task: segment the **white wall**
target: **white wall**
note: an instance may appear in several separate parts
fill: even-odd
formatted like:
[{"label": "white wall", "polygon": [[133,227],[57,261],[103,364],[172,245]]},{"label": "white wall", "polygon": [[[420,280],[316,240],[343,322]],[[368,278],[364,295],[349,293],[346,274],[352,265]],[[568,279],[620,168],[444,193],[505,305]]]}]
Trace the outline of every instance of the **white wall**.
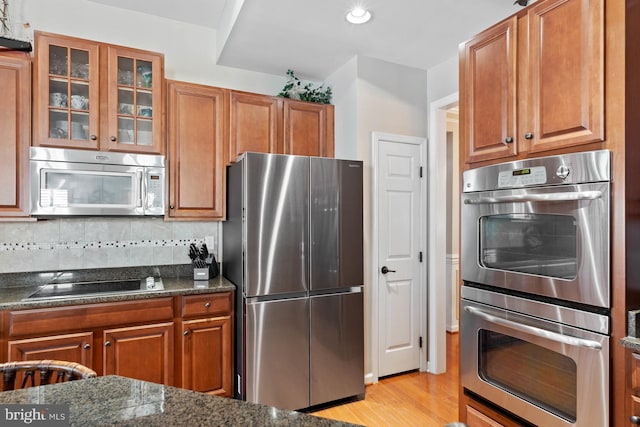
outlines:
[{"label": "white wall", "polygon": [[[165,57],[165,74],[166,78],[273,95],[277,94],[286,82],[286,76],[277,76],[215,65],[216,49],[216,30],[132,11],[128,11],[84,0],[17,0],[9,2],[14,30],[14,37],[33,40],[31,31],[38,30],[163,53]],[[24,30],[22,25],[27,21],[30,25],[30,30]]]},{"label": "white wall", "polygon": [[370,376],[372,369],[371,355],[373,351],[370,340],[371,336],[373,280],[371,276],[371,237],[373,233],[372,214],[372,165],[371,138],[374,131],[426,138],[427,122],[427,75],[425,71],[364,57],[354,57],[329,77],[326,82],[334,88],[336,157],[362,160],[364,164],[364,248],[365,352],[365,372]]},{"label": "white wall", "polygon": [[428,80],[427,84],[428,88],[427,100],[429,104],[434,101],[445,97],[454,93],[458,92],[459,82],[459,67],[458,65],[459,59],[457,54],[442,63],[428,70]]}]

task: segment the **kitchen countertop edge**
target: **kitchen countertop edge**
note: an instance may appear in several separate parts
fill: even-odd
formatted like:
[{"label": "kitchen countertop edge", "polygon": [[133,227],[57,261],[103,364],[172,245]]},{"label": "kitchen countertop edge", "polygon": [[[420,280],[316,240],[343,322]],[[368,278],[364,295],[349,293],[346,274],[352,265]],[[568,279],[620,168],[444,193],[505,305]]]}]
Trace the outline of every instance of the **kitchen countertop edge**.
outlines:
[{"label": "kitchen countertop edge", "polygon": [[211,293],[236,291],[235,285],[221,275],[207,281],[196,281],[191,278],[180,278],[162,277],[164,290],[160,290],[133,292],[126,292],[107,294],[96,294],[86,295],[70,298],[56,298],[32,300],[24,300],[37,290],[39,286],[30,286],[7,288],[0,289],[0,310],[5,310],[39,308],[57,307],[75,305],[140,300],[181,295],[204,294]]}]

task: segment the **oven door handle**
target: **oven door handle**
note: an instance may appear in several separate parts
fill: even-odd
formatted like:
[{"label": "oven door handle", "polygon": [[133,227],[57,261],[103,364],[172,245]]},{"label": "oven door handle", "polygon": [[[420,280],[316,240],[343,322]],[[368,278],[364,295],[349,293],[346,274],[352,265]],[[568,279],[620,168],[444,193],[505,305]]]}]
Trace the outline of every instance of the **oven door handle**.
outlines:
[{"label": "oven door handle", "polygon": [[473,307],[467,306],[463,309],[470,313],[493,323],[508,327],[508,328],[558,342],[564,344],[598,350],[602,349],[602,344],[595,341],[559,334],[555,332],[549,331],[536,327],[519,323],[489,314],[480,309]]},{"label": "oven door handle", "polygon": [[598,199],[602,197],[602,191],[582,191],[580,192],[552,193],[542,194],[535,194],[517,195],[493,197],[484,197],[472,199],[465,199],[463,204],[469,204],[473,205],[480,204],[491,204],[517,202],[558,202],[569,201],[592,200]]}]

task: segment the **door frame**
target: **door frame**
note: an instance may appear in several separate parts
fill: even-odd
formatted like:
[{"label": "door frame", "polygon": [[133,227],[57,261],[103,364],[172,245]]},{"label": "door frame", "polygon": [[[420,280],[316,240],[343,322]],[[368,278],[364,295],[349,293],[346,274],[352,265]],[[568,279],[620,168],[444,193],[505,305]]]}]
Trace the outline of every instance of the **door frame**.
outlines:
[{"label": "door frame", "polygon": [[428,360],[427,371],[436,374],[446,372],[446,293],[448,284],[446,282],[446,227],[438,227],[438,224],[445,224],[448,219],[446,213],[446,204],[437,202],[446,199],[446,130],[446,110],[459,102],[459,93],[456,92],[430,103],[429,112],[428,176],[429,198],[428,218],[429,248],[427,260],[428,276]]},{"label": "door frame", "polygon": [[426,309],[427,305],[426,272],[429,258],[427,247],[427,183],[429,179],[426,165],[427,155],[427,138],[379,132],[373,131],[371,139],[372,147],[372,171],[371,176],[372,184],[371,207],[372,229],[371,260],[370,271],[372,288],[375,284],[375,289],[370,289],[371,303],[371,347],[371,378],[366,378],[366,383],[377,383],[379,376],[379,328],[378,269],[379,265],[378,252],[379,247],[378,226],[378,173],[379,169],[378,158],[380,140],[391,140],[401,143],[415,144],[420,146],[421,157],[420,161],[424,170],[420,193],[421,200],[420,207],[420,236],[419,243],[426,261],[420,269],[419,288],[420,309],[419,333],[423,338],[423,345],[420,351],[420,371],[426,371],[428,367],[427,355],[427,339],[426,334],[427,330]]}]

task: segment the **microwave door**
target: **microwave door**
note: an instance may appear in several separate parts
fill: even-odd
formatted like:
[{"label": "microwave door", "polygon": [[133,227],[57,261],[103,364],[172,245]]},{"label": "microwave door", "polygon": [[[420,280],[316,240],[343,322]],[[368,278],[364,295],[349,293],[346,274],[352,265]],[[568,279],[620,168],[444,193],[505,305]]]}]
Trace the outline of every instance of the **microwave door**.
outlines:
[{"label": "microwave door", "polygon": [[111,165],[107,172],[102,165],[82,165],[82,167],[61,169],[44,165],[39,169],[38,174],[39,187],[35,196],[32,193],[32,201],[36,200],[36,204],[32,206],[32,214],[43,215],[119,215],[142,214],[140,183],[141,168],[122,166],[115,167]]}]

